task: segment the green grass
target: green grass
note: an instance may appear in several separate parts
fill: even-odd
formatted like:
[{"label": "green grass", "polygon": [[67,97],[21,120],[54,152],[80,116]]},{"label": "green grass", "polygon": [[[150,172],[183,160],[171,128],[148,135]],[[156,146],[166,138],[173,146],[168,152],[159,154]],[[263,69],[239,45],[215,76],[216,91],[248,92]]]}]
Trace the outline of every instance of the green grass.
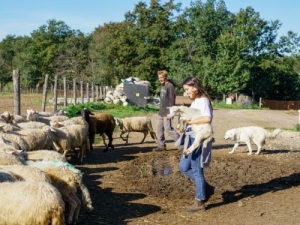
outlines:
[{"label": "green grass", "polygon": [[78,114],[81,110],[82,108],[86,108],[90,110],[91,112],[96,113],[104,112],[112,115],[115,117],[120,118],[132,116],[136,116],[148,114],[157,113],[158,111],[158,107],[154,107],[150,106],[145,108],[132,105],[125,106],[112,104],[105,104],[101,102],[93,103],[95,102],[91,102],[89,103],[73,105],[72,105],[65,108],[62,110],[68,111],[67,116],[70,117],[78,116]]},{"label": "green grass", "polygon": [[294,125],[294,131],[300,132],[300,123],[299,125],[298,123]]},{"label": "green grass", "polygon": [[226,102],[213,102],[213,107],[216,108],[220,108],[235,109],[263,109],[265,108],[261,108],[256,104],[252,104],[249,106],[248,107],[244,106],[240,106],[235,103],[235,102],[231,104],[226,104]]}]

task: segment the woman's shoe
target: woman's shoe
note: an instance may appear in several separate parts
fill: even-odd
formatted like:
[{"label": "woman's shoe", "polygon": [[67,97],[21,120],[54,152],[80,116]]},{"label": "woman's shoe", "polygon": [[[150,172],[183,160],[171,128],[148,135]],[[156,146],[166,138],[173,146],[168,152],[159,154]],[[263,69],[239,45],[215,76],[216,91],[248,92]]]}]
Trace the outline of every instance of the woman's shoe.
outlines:
[{"label": "woman's shoe", "polygon": [[201,210],[205,210],[205,201],[202,200],[198,201],[200,200],[195,200],[194,205],[193,203],[190,207],[186,208],[186,212],[191,212],[189,213],[196,212]]}]

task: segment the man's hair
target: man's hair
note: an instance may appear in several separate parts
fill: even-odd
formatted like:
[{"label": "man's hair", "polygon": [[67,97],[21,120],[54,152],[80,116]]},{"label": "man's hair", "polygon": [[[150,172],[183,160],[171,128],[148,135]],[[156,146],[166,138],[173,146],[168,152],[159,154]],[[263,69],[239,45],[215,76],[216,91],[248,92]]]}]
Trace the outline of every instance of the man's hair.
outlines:
[{"label": "man's hair", "polygon": [[166,70],[160,70],[156,73],[159,75],[163,75],[161,76],[167,77],[168,73]]}]

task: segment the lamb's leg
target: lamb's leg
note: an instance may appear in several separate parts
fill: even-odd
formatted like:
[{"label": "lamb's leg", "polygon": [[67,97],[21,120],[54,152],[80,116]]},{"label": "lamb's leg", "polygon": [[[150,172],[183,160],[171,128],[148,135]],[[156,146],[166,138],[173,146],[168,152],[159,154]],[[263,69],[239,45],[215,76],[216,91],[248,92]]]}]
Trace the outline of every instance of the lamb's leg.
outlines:
[{"label": "lamb's leg", "polygon": [[[123,136],[123,134],[128,133],[125,131],[121,131],[120,137],[121,137],[123,141],[127,141],[126,140]],[[128,137],[128,135],[126,136]],[[128,138],[126,139],[128,140]]]},{"label": "lamb's leg", "polygon": [[198,133],[196,136],[194,141],[192,145],[182,153],[186,156],[193,152],[195,150],[199,147],[200,143],[201,142],[203,138],[201,134]]},{"label": "lamb's leg", "polygon": [[229,154],[233,154],[236,149],[239,145],[239,142],[236,142],[233,148],[229,153]]},{"label": "lamb's leg", "polygon": [[152,138],[153,139],[154,139],[157,144],[158,142],[157,141],[157,137],[155,132],[151,131],[150,130],[150,134]]},{"label": "lamb's leg", "polygon": [[77,205],[76,201],[74,201],[74,199],[70,196],[68,196],[67,199],[67,201],[70,205],[70,211],[68,215],[67,222],[68,224],[72,224],[73,223],[73,219],[74,215]]},{"label": "lamb's leg", "polygon": [[148,131],[143,131],[144,136],[141,142],[142,143],[143,143],[145,139],[148,134]]},{"label": "lamb's leg", "polygon": [[129,136],[130,132],[128,130],[127,133],[126,140],[125,144],[128,144]]},{"label": "lamb's leg", "polygon": [[95,137],[95,133],[90,133],[89,135],[90,145],[90,149],[93,150],[93,146],[92,146],[94,143]]},{"label": "lamb's leg", "polygon": [[81,201],[73,192],[72,194],[71,192],[70,197],[76,202],[77,206],[75,210],[73,218],[74,218],[73,222],[77,222],[78,220],[80,210],[81,206]]},{"label": "lamb's leg", "polygon": [[100,134],[101,138],[102,137],[104,145],[107,147],[106,140],[105,142],[105,137],[104,133]]}]

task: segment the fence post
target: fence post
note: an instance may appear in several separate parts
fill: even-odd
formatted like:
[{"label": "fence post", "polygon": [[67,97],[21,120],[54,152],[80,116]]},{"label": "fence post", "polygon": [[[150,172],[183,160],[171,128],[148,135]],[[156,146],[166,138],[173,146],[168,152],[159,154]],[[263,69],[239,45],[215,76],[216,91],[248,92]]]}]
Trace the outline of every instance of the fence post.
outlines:
[{"label": "fence post", "polygon": [[45,81],[43,87],[44,87],[43,92],[43,98],[41,111],[43,111],[44,113],[46,106],[47,93],[48,83],[48,74],[46,74],[45,77]]},{"label": "fence post", "polygon": [[20,71],[18,70],[13,70],[13,78],[14,94],[14,114],[19,115],[21,114],[21,110],[20,97]]},{"label": "fence post", "polygon": [[81,98],[81,102],[83,105],[84,101],[84,96],[83,85],[83,81],[80,81],[80,86]]},{"label": "fence post", "polygon": [[53,95],[53,104],[54,112],[58,111],[57,110],[57,96],[58,94],[57,91],[58,93],[57,88],[58,83],[57,85],[58,78],[56,75],[54,80]]},{"label": "fence post", "polygon": [[102,93],[103,87],[101,85],[99,88],[100,95],[100,99],[103,100],[103,96]]},{"label": "fence post", "polygon": [[89,96],[89,83],[87,83],[86,86],[86,92],[87,102],[89,102],[90,101]]},{"label": "fence post", "polygon": [[298,123],[300,126],[300,110],[298,110]]},{"label": "fence post", "polygon": [[76,100],[77,97],[76,92],[76,80],[74,77],[73,82],[73,92],[74,106],[77,102],[77,98]]},{"label": "fence post", "polygon": [[262,98],[260,96],[259,101],[259,106],[261,109],[262,105]]},{"label": "fence post", "polygon": [[95,95],[95,89],[93,81],[91,86],[92,94],[92,100],[94,103],[95,99],[94,101]]},{"label": "fence post", "polygon": [[98,90],[99,86],[97,85],[95,86],[96,92],[96,100],[97,102],[99,98],[99,94]]},{"label": "fence post", "polygon": [[66,77],[63,78],[64,88],[64,107],[66,107],[68,103],[67,100],[67,84]]}]

